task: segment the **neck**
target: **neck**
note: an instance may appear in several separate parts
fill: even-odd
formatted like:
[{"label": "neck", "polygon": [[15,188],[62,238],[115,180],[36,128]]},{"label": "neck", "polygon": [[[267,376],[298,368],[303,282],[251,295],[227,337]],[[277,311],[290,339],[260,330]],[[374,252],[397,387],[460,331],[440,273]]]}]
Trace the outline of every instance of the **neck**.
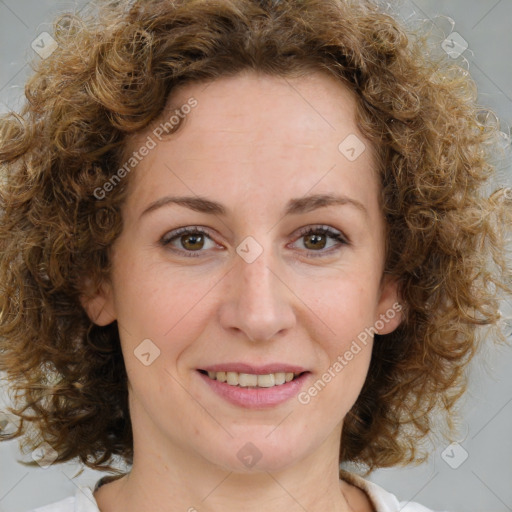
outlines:
[{"label": "neck", "polygon": [[176,445],[167,446],[165,450],[153,443],[149,444],[134,436],[134,456],[132,469],[126,476],[112,483],[102,486],[94,495],[102,512],[139,512],[143,511],[162,512],[184,511],[191,512],[223,511],[266,512],[298,511],[318,512],[328,510],[338,512],[351,512],[349,485],[339,480],[339,440],[333,448],[333,440],[327,440],[315,452],[291,465],[274,471],[253,469],[244,473],[232,471],[214,464]]}]

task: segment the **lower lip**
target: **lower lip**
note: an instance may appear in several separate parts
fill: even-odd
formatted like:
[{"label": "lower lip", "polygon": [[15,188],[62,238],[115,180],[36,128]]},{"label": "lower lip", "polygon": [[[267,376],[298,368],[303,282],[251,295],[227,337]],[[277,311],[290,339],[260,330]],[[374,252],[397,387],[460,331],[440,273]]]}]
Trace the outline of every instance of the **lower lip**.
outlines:
[{"label": "lower lip", "polygon": [[231,385],[211,379],[206,375],[198,371],[199,375],[213,391],[229,402],[235,405],[247,408],[260,409],[272,407],[282,403],[297,395],[304,384],[309,375],[309,371],[304,373],[290,382],[280,385],[267,388],[249,388]]}]

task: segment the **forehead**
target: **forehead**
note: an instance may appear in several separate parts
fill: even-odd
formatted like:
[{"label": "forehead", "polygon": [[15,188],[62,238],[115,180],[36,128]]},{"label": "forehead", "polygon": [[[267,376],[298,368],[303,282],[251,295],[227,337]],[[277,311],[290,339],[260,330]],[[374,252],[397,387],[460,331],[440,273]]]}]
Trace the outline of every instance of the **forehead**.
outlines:
[{"label": "forehead", "polygon": [[[336,189],[341,192],[358,196],[358,200],[368,202],[376,192],[375,165],[372,148],[359,131],[355,119],[355,99],[353,93],[332,77],[323,73],[315,73],[299,78],[287,78],[262,75],[250,72],[205,83],[188,84],[174,91],[164,112],[153,125],[130,142],[130,150],[134,150],[150,136],[156,145],[137,166],[134,178],[135,184],[132,202],[143,203],[152,200],[167,187],[170,192],[205,195],[211,192],[233,200],[265,192],[266,197],[279,201],[280,195],[301,196],[314,188],[314,193],[329,193]],[[169,120],[180,109],[188,113],[178,131],[160,140],[155,134],[155,128]],[[196,103],[193,109],[182,109],[189,103],[192,97]]]},{"label": "forehead", "polygon": [[244,72],[232,77],[224,77],[206,84],[193,84],[180,88],[172,94],[166,110],[167,114],[185,104],[192,96],[198,100],[198,106],[185,122],[193,127],[194,133],[175,134],[183,141],[203,135],[207,138],[213,137],[215,142],[222,142],[229,138],[231,142],[252,142],[260,146],[287,145],[296,147],[300,144],[311,148],[328,150],[331,141],[358,131],[355,121],[355,95],[340,82],[325,73],[316,72],[299,78],[290,78],[264,75],[253,72]]}]

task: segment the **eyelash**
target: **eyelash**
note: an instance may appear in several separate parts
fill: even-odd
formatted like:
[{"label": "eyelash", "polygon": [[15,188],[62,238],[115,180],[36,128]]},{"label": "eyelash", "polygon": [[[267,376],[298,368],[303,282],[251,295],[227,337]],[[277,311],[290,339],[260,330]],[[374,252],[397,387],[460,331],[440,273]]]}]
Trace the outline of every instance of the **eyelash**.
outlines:
[{"label": "eyelash", "polygon": [[[338,250],[341,245],[350,245],[349,239],[341,233],[327,226],[309,226],[299,230],[299,235],[295,238],[294,242],[308,235],[315,234],[321,234],[326,235],[337,241],[339,245],[330,248],[326,250],[312,251],[306,250],[306,257],[321,257],[327,254],[331,254],[334,250]],[[160,244],[165,247],[168,247],[172,241],[184,235],[190,235],[201,234],[213,241],[207,230],[199,226],[191,226],[177,229],[166,234],[160,240]],[[182,249],[171,248],[172,252],[177,252],[186,255],[186,257],[201,257],[200,253],[205,251],[189,251]]]}]

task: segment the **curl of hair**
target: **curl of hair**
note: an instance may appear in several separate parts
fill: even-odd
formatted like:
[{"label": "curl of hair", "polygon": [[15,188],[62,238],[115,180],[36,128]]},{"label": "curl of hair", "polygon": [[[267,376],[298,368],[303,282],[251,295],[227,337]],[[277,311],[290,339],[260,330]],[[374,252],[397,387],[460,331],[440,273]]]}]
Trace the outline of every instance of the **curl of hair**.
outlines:
[{"label": "curl of hair", "polygon": [[54,35],[59,47],[46,59],[39,62],[25,89],[27,101],[21,113],[3,116],[0,123],[0,168],[3,176],[0,194],[0,370],[5,371],[13,393],[12,413],[20,419],[17,431],[3,439],[24,436],[27,423],[36,428],[37,440],[25,441],[30,448],[42,439],[58,451],[58,463],[76,458],[93,469],[108,469],[114,455],[132,462],[133,442],[127,399],[127,381],[116,322],[102,328],[91,322],[80,303],[86,278],[94,290],[110,275],[110,247],[123,228],[120,210],[131,176],[127,176],[99,200],[96,194],[120,167],[129,136],[149,126],[163,112],[170,93],[180,85],[234,75],[245,70],[285,77],[296,77],[320,70],[344,83],[357,98],[357,123],[377,151],[382,189],[382,206],[387,222],[386,272],[399,279],[404,321],[394,333],[375,337],[370,370],[359,398],[345,420],[340,461],[362,462],[371,469],[422,460],[418,443],[432,430],[433,413],[445,413],[446,420],[466,386],[464,369],[482,340],[479,328],[496,324],[499,319],[499,295],[510,291],[503,232],[511,220],[510,193],[484,193],[494,170],[489,158],[498,127],[481,121],[481,111],[475,104],[475,87],[470,78],[446,58],[426,57],[422,38],[407,34],[395,20],[370,1],[332,0],[283,0],[279,2],[248,0],[146,0],[142,1],[104,1],[88,15],[63,15],[55,22]]}]

